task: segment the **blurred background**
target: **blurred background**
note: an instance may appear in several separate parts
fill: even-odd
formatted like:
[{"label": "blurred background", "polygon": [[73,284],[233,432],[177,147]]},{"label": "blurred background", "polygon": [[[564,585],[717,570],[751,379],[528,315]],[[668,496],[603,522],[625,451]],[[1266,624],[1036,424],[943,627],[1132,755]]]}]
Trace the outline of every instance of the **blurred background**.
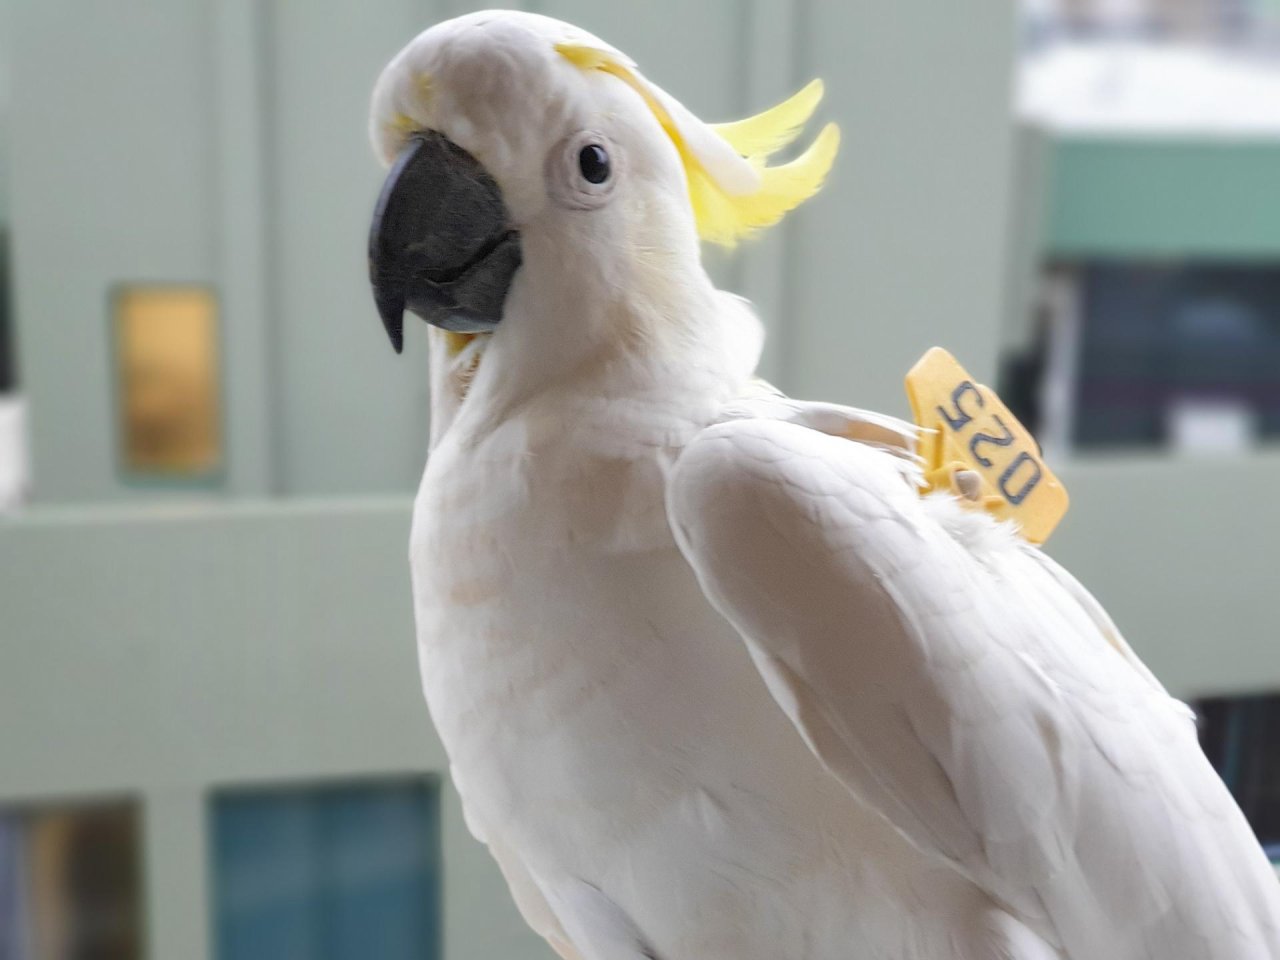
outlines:
[{"label": "blurred background", "polygon": [[[428,413],[424,335],[410,324],[403,358],[389,350],[367,292],[364,235],[382,175],[365,140],[367,95],[380,68],[419,29],[470,7],[454,0],[119,0],[0,0],[0,960],[550,957],[519,921],[496,869],[467,833],[418,689],[406,556],[410,500],[424,461]],[[525,7],[580,23],[629,52],[649,75],[710,121],[737,118],[776,102],[813,75],[827,80],[826,115],[844,126],[845,150],[825,194],[734,256],[707,252],[718,281],[754,300],[772,330],[764,372],[790,393],[907,414],[901,376],[929,345],[945,345],[1036,430],[1074,505],[1047,548],[1103,600],[1139,652],[1174,693],[1197,703],[1206,749],[1270,848],[1280,853],[1280,664],[1274,605],[1280,425],[1280,0],[1042,0],[915,4],[852,0],[528,0]]]}]

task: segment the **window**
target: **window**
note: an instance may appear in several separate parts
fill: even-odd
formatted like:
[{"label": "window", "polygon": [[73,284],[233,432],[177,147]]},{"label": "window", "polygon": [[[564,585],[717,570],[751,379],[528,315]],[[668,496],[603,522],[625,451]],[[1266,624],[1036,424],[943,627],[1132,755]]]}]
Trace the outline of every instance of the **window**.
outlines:
[{"label": "window", "polygon": [[42,806],[0,811],[0,960],[138,960],[142,954],[139,823],[136,806],[130,802],[52,807]]},{"label": "window", "polygon": [[129,474],[194,478],[209,476],[218,470],[222,461],[216,303],[211,292],[201,287],[161,286],[126,286],[117,291],[114,301],[114,315],[121,452],[121,461]]},{"label": "window", "polygon": [[1280,739],[1280,694],[1204,699],[1195,704],[1200,723],[1200,738],[1206,754],[1236,799],[1273,862],[1280,864],[1280,752],[1275,748]]},{"label": "window", "polygon": [[[1003,383],[1016,414],[1039,427],[1043,443],[1081,450],[1164,448],[1193,453],[1239,452],[1280,437],[1280,264],[1256,263],[1089,261],[1056,267],[1046,275],[1044,305],[1038,334],[1029,352],[1006,362]],[[1066,399],[1056,404],[1047,401],[1054,396]]]},{"label": "window", "polygon": [[232,790],[216,795],[212,807],[216,960],[278,960],[284,956],[316,960],[437,960],[440,944],[440,864],[437,783],[417,778],[293,788]]}]

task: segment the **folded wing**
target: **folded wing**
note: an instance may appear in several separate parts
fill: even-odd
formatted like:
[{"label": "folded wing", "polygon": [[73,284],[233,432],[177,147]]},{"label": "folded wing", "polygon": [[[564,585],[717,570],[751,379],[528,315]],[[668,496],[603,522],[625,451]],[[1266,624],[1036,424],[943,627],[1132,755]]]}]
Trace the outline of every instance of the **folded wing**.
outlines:
[{"label": "folded wing", "polygon": [[946,860],[1072,957],[1249,960],[1280,957],[1280,888],[1244,818],[1199,749],[1188,709],[1168,696],[1135,656],[1093,598],[1051,560],[1005,527],[944,497],[919,497],[911,460],[790,422],[746,418],[711,426],[685,450],[672,473],[667,506],[677,538],[713,604],[738,628],[772,693],[817,756],[859,801],[874,806],[917,846]]}]

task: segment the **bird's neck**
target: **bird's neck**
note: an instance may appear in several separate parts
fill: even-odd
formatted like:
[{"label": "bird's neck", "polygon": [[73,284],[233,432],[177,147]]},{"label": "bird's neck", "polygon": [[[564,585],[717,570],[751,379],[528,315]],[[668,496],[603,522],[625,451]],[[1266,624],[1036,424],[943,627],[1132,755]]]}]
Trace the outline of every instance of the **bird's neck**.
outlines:
[{"label": "bird's neck", "polygon": [[570,277],[539,270],[536,259],[510,294],[502,326],[491,336],[457,413],[459,427],[476,435],[491,431],[529,404],[577,410],[619,402],[641,409],[647,404],[703,406],[720,400],[751,372],[742,368],[740,352],[726,349],[726,339],[736,335],[725,328],[735,308],[730,298],[716,290],[696,260],[678,270],[656,257],[638,261],[629,277]]}]

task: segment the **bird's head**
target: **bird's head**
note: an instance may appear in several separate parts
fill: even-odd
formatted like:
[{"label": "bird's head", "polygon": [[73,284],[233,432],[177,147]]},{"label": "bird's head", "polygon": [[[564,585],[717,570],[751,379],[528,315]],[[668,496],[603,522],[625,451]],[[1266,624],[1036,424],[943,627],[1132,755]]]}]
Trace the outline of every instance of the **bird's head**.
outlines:
[{"label": "bird's head", "polygon": [[787,164],[769,167],[765,158],[794,140],[822,96],[816,82],[785,103],[747,121],[709,126],[643,76],[624,54],[584,31],[544,16],[490,10],[441,23],[418,36],[391,61],[377,82],[372,99],[371,135],[376,151],[390,170],[375,210],[369,243],[370,271],[377,307],[395,350],[401,350],[405,309],[444,331],[433,336],[433,353],[466,354],[474,367],[480,347],[492,352],[500,339],[523,366],[554,372],[567,355],[588,356],[606,342],[661,342],[664,324],[678,330],[708,282],[700,264],[698,237],[726,244],[775,221],[818,189],[834,158],[839,134],[830,124],[807,151]]}]

